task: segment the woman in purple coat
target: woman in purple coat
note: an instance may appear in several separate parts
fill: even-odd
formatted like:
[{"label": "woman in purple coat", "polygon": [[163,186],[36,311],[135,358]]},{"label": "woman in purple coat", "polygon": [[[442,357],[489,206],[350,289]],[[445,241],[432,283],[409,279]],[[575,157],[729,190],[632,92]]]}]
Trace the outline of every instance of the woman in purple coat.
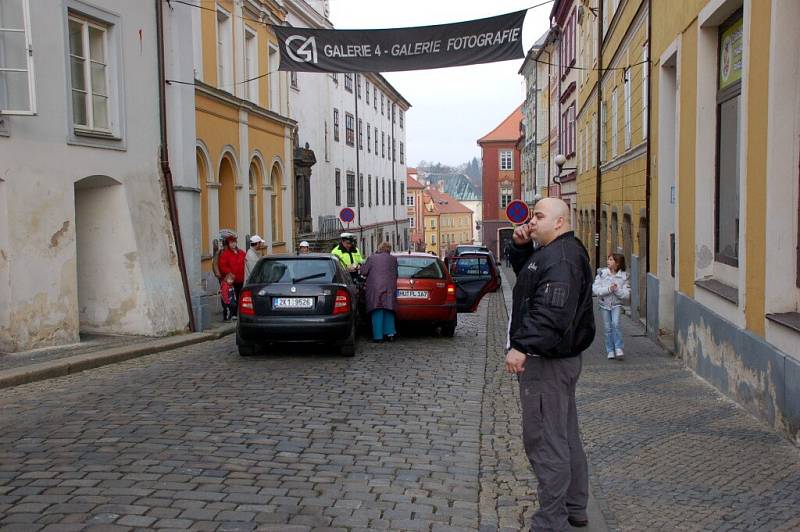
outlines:
[{"label": "woman in purple coat", "polygon": [[361,274],[366,276],[366,307],[371,316],[374,343],[382,343],[385,337],[389,342],[393,341],[396,334],[395,322],[397,270],[398,266],[397,260],[391,253],[392,248],[390,242],[384,242],[379,245],[376,253],[370,256],[360,270]]}]

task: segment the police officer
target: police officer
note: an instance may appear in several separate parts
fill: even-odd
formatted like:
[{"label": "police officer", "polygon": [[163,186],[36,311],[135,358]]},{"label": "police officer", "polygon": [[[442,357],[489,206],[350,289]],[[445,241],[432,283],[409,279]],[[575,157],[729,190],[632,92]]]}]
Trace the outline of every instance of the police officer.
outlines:
[{"label": "police officer", "polygon": [[355,236],[351,233],[344,232],[340,236],[341,240],[339,244],[334,247],[331,253],[339,259],[342,264],[348,271],[352,272],[356,270],[360,264],[364,262],[364,259],[360,252],[355,245]]},{"label": "police officer", "polygon": [[590,346],[595,334],[592,295],[592,271],[586,250],[571,230],[568,206],[558,198],[545,198],[536,203],[531,221],[515,229],[509,255],[517,280],[513,293],[513,302],[506,367],[509,372],[518,375],[522,410],[523,441],[527,456],[537,477],[539,507],[533,517],[532,530],[570,530],[569,526],[587,526],[588,475],[586,459],[579,432],[574,391],[582,366],[581,352]]}]

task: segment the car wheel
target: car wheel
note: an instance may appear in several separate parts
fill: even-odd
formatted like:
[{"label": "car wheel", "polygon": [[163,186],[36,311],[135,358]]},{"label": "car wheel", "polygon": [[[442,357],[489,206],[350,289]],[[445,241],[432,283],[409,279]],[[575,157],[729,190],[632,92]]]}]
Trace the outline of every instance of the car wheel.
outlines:
[{"label": "car wheel", "polygon": [[246,345],[237,345],[240,356],[247,357],[254,356],[256,353],[256,346],[252,344]]},{"label": "car wheel", "polygon": [[347,357],[352,357],[355,355],[356,345],[356,324],[354,323],[351,329],[350,335],[346,341],[340,346],[339,351],[340,355]]},{"label": "car wheel", "polygon": [[441,331],[442,336],[452,338],[455,334],[457,326],[457,319],[452,321],[446,322],[442,324]]}]

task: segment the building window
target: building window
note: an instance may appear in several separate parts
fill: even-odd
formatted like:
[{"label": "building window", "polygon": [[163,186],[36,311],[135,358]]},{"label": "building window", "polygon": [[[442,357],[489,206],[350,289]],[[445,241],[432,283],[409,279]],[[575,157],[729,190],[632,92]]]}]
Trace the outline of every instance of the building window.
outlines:
[{"label": "building window", "polygon": [[356,204],[355,192],[356,193],[355,177],[355,173],[348,172],[346,176],[347,184],[347,207],[354,207]]},{"label": "building window", "polygon": [[369,124],[367,122],[366,130],[367,136],[367,140],[366,144],[368,153],[369,152],[371,152],[371,128]]},{"label": "building window", "polygon": [[576,149],[575,145],[576,141],[576,107],[574,103],[567,110],[567,150],[567,155],[571,156],[575,154]]},{"label": "building window", "polygon": [[298,80],[298,75],[297,71],[290,71],[290,86],[295,89],[299,89]]},{"label": "building window", "polygon": [[278,49],[272,46],[268,46],[268,66],[270,74],[267,77],[269,96],[269,109],[277,113],[281,113],[281,86],[280,75],[278,72],[280,58]]},{"label": "building window", "polygon": [[396,138],[392,137],[394,138],[391,138],[391,149],[392,153],[391,154],[391,160],[394,161],[396,160]]},{"label": "building window", "polygon": [[349,92],[353,92],[353,74],[351,73],[345,73],[344,76],[345,86],[345,90]]},{"label": "building window", "polygon": [[369,81],[365,79],[365,97],[367,106],[371,105],[370,104],[370,85]]},{"label": "building window", "polygon": [[513,158],[511,150],[500,150],[500,170],[509,171],[513,170]]},{"label": "building window", "polygon": [[334,83],[334,84],[338,86],[338,73],[331,73],[330,75],[332,80]]},{"label": "building window", "polygon": [[[28,0],[4,0],[0,5],[0,109],[5,114],[30,115],[36,113],[33,66],[33,56],[29,52],[32,48]],[[70,53],[72,54],[72,40],[70,40]],[[80,79],[84,79],[86,75],[81,72]],[[85,53],[80,55],[86,63]],[[82,50],[88,49],[82,45]],[[100,26],[102,32],[105,28]],[[100,59],[92,57],[91,60]],[[83,45],[83,37],[80,44]]]},{"label": "building window", "polygon": [[501,184],[500,193],[500,199],[501,199],[500,203],[501,209],[505,209],[512,200],[513,193],[513,189],[511,185],[507,183]]},{"label": "building window", "polygon": [[742,12],[738,11],[719,28],[717,112],[717,171],[716,175],[715,244],[716,260],[735,267],[738,267],[739,225],[740,156],[741,106],[741,84],[743,48],[743,23]]},{"label": "building window", "polygon": [[386,153],[385,146],[386,148],[385,139],[385,133],[381,131],[381,157],[385,158],[386,157]]},{"label": "building window", "polygon": [[373,204],[372,187],[372,179],[371,174],[368,174],[368,178],[367,180],[368,186],[367,193],[368,201],[368,205],[370,208]]},{"label": "building window", "polygon": [[335,206],[341,206],[341,173],[339,169],[335,169]]},{"label": "building window", "polygon": [[381,115],[385,115],[384,109],[385,105],[384,106],[385,102],[384,95],[382,92],[380,96],[381,102]]},{"label": "building window", "polygon": [[404,183],[400,183],[400,193],[401,205],[405,204],[406,195],[405,194],[405,185]]},{"label": "building window", "polygon": [[258,170],[256,164],[251,164],[249,172],[249,205],[250,227],[250,235],[254,235],[259,233],[257,221],[258,219],[257,199],[258,187]]},{"label": "building window", "polygon": [[431,229],[435,229],[436,227],[436,222],[435,218],[431,218]]},{"label": "building window", "polygon": [[643,52],[642,65],[643,84],[642,85],[642,136],[644,140],[648,137],[648,109],[649,87],[649,43],[645,43]]},{"label": "building window", "polygon": [[327,119],[324,122],[324,153],[325,161],[328,162],[330,161],[329,133]]},{"label": "building window", "polygon": [[403,164],[405,163],[404,154],[404,144],[402,141],[398,144],[400,144],[400,163]]},{"label": "building window", "polygon": [[415,218],[413,217],[409,217],[408,220],[409,228],[413,229],[416,228],[415,222]]},{"label": "building window", "polygon": [[607,121],[608,119],[606,102],[601,102],[600,117],[601,122],[600,131],[600,138],[601,142],[600,151],[600,159],[601,163],[607,161],[607,131],[608,125]]},{"label": "building window", "polygon": [[349,146],[354,146],[355,139],[354,122],[354,117],[350,113],[346,113],[346,125],[345,123],[346,131],[346,144]]},{"label": "building window", "polygon": [[113,112],[110,89],[108,43],[108,26],[71,14],[68,21],[69,37],[72,105],[73,123],[76,130],[89,131],[110,134],[113,128]]},{"label": "building window", "polygon": [[380,205],[380,191],[379,180],[378,176],[376,176],[375,185],[375,206]]},{"label": "building window", "polygon": [[431,244],[435,245],[436,243],[436,236],[437,235],[433,234],[431,236]]},{"label": "building window", "polygon": [[339,126],[340,128],[339,117],[339,110],[335,108],[333,110],[333,127],[334,141],[339,142],[340,138],[340,131]]},{"label": "building window", "polygon": [[364,207],[364,197],[363,174],[359,174],[358,179],[358,202],[360,207]]},{"label": "building window", "polygon": [[378,154],[378,131],[377,127],[375,127],[374,132],[374,152],[377,157]]},{"label": "building window", "polygon": [[373,85],[373,104],[374,110],[376,110],[377,112],[378,94],[377,87]]},{"label": "building window", "polygon": [[232,92],[233,84],[232,55],[231,39],[232,37],[232,27],[230,14],[219,8],[217,8],[217,86],[218,88]]},{"label": "building window", "polygon": [[355,76],[356,88],[357,98],[360,99],[362,98],[361,83],[361,75],[356,73]]},{"label": "building window", "polygon": [[359,118],[358,121],[358,148],[361,150],[365,149],[364,148],[363,135],[363,122],[361,118]]},{"label": "building window", "polygon": [[408,194],[406,197],[406,202],[408,206],[415,206],[415,198],[413,194]]},{"label": "building window", "polygon": [[401,109],[399,112],[399,125],[400,129],[403,129],[404,127],[404,111]]},{"label": "building window", "polygon": [[611,99],[611,118],[610,116],[611,124],[610,123],[611,130],[611,157],[613,158],[617,156],[617,148],[618,110],[618,100],[617,89],[616,87],[612,90]]},{"label": "building window", "polygon": [[386,183],[385,179],[381,179],[381,187],[382,191],[381,196],[382,196],[382,200],[381,204],[386,206]]},{"label": "building window", "polygon": [[258,80],[254,79],[258,76],[258,58],[257,35],[255,32],[246,27],[245,30],[245,48],[244,52],[245,68],[246,83],[244,83],[245,97],[248,100],[258,104]]},{"label": "building window", "polygon": [[632,139],[631,124],[631,114],[632,110],[631,93],[631,72],[630,68],[624,69],[623,78],[623,96],[624,118],[624,145],[626,150],[630,148]]}]

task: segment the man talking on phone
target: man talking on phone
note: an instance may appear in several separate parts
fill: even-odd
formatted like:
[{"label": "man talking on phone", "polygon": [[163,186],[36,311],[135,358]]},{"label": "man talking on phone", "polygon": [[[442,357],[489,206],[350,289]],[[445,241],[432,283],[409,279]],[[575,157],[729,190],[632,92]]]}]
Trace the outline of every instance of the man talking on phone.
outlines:
[{"label": "man talking on phone", "polygon": [[576,384],[581,371],[583,350],[590,346],[595,334],[592,294],[593,274],[586,249],[571,229],[568,206],[558,198],[545,198],[536,203],[531,220],[515,229],[509,255],[517,280],[513,292],[513,303],[506,366],[507,371],[518,376],[522,409],[523,441],[527,456],[537,477],[539,507],[534,515],[531,530],[566,530],[587,525],[588,476],[587,463],[579,431],[575,397]]}]

